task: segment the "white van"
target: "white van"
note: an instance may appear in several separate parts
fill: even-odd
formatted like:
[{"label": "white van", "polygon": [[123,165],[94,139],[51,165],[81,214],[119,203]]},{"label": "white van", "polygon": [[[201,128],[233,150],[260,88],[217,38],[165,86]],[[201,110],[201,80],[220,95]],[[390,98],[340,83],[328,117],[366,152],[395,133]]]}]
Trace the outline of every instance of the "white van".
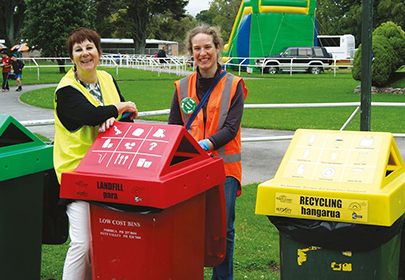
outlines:
[{"label": "white van", "polygon": [[344,60],[353,59],[356,50],[355,47],[355,37],[349,33],[344,35],[317,35],[317,45],[321,47],[325,47],[328,52],[332,54],[335,60]]}]

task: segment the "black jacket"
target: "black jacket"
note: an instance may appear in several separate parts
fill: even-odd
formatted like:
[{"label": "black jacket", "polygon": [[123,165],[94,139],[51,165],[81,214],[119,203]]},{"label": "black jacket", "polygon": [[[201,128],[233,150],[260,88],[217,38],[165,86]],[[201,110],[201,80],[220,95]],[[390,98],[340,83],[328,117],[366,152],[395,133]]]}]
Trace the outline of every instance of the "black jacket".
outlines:
[{"label": "black jacket", "polygon": [[22,70],[24,66],[24,63],[22,61],[18,60],[14,61],[12,61],[12,65],[14,73],[17,74],[22,74]]}]

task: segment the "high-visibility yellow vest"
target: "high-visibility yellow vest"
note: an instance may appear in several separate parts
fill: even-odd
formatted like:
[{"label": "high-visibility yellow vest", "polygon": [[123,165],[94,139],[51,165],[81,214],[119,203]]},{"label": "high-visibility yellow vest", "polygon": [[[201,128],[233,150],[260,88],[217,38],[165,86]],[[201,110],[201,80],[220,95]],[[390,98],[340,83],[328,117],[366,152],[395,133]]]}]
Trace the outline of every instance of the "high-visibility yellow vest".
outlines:
[{"label": "high-visibility yellow vest", "polygon": [[[76,80],[72,68],[60,81],[55,92],[54,100],[55,116],[55,128],[54,151],[53,159],[54,161],[54,167],[60,184],[61,181],[61,173],[67,171],[74,170],[78,165],[98,135],[99,126],[92,126],[84,125],[77,130],[72,132],[67,130],[63,125],[59,119],[56,112],[56,92],[57,90],[66,86],[72,86],[80,92],[96,107],[100,105],[98,101],[89,93],[85,87]],[[99,82],[104,103],[104,105],[113,105],[118,103],[121,101],[117,90],[111,75],[104,71],[97,71],[97,77]]]}]

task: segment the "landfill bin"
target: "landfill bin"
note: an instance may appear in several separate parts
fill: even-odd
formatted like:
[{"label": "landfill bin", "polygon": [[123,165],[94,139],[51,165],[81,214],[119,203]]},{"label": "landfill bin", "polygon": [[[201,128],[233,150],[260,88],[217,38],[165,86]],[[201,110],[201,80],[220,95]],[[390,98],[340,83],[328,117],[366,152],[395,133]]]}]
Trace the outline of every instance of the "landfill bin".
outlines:
[{"label": "landfill bin", "polygon": [[0,234],[0,279],[14,280],[35,280],[40,279],[43,217],[43,207],[44,187],[48,178],[48,174],[53,171],[53,147],[42,141],[12,117],[7,115],[0,115]]},{"label": "landfill bin", "polygon": [[144,280],[165,279],[187,280],[192,279],[203,279],[203,267],[219,265],[224,260],[226,249],[226,215],[223,185],[225,174],[222,159],[210,157],[183,127],[167,125],[115,122],[114,126],[104,133],[99,135],[79,165],[74,171],[62,173],[61,190],[60,196],[64,198],[90,201],[92,274],[94,279],[140,279]]},{"label": "landfill bin", "polygon": [[256,204],[256,214],[266,215],[279,231],[281,278],[286,280],[293,279],[379,279],[383,280],[398,279],[400,253],[405,207],[402,201],[405,194],[405,166],[391,133],[351,132],[300,129],[296,131],[277,172],[274,178],[259,185]]}]

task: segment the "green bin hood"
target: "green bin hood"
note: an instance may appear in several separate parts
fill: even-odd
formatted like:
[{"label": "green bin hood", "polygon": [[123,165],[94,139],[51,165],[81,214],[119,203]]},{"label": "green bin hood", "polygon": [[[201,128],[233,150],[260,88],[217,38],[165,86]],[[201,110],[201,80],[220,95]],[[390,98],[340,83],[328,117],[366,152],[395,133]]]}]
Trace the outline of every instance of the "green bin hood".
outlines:
[{"label": "green bin hood", "polygon": [[0,182],[11,179],[51,169],[53,168],[53,146],[45,143],[15,119],[12,116],[0,114]]}]

